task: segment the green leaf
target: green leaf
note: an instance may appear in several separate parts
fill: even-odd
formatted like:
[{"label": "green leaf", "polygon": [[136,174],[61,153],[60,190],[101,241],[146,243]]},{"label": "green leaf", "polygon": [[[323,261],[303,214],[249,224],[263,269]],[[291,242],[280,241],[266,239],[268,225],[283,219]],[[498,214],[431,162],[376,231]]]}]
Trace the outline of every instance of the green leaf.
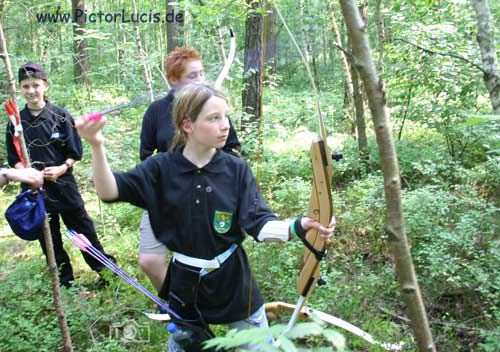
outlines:
[{"label": "green leaf", "polygon": [[302,338],[306,336],[315,335],[320,335],[323,329],[320,324],[319,324],[315,322],[307,322],[305,323],[301,323],[294,326],[286,335],[289,337],[293,339],[298,338]]},{"label": "green leaf", "polygon": [[344,336],[340,333],[335,330],[331,329],[324,329],[323,334],[330,343],[339,351],[344,351],[344,350],[346,346],[346,341]]},{"label": "green leaf", "polygon": [[278,344],[281,350],[289,352],[296,352],[297,350],[294,344],[291,340],[284,336],[280,336],[280,337],[278,340]]}]

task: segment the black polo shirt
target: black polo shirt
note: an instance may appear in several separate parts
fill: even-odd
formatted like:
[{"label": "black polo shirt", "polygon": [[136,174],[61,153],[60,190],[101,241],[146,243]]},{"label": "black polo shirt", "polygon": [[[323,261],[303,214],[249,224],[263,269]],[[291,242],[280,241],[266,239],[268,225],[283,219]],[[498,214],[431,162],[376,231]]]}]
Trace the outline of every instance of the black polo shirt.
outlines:
[{"label": "black polo shirt", "polygon": [[[143,119],[140,137],[140,159],[144,160],[155,152],[167,152],[172,142],[175,133],[175,129],[172,114],[174,103],[174,91],[172,88],[166,97],[153,102],[147,109]],[[233,149],[239,152],[241,147],[234,128],[230,120],[230,128],[228,138],[222,150],[234,153]]]},{"label": "black polo shirt", "polygon": [[[75,130],[72,116],[65,110],[48,102],[38,116],[33,116],[27,106],[20,112],[20,116],[24,134],[27,150],[31,160],[31,167],[42,170],[46,167],[63,165],[68,158],[81,161],[82,153],[82,146],[80,138]],[[44,182],[46,208],[48,212],[79,208],[83,206],[83,201],[80,195],[71,168],[66,173],[62,175],[54,182],[48,181]],[[13,143],[14,126],[9,122],[6,135],[6,142],[9,166],[13,166],[20,161],[15,151]],[[28,187],[24,184],[23,188]]]},{"label": "black polo shirt", "polygon": [[[119,193],[118,199],[148,210],[153,230],[157,238],[171,250],[193,257],[209,260],[222,253],[234,243],[239,244],[243,242],[246,233],[256,238],[266,222],[277,219],[256,189],[255,179],[246,161],[218,150],[211,161],[202,168],[198,168],[183,156],[181,151],[158,154],[149,158],[127,173],[114,173]],[[255,282],[244,250],[240,248],[224,263],[223,267],[203,277],[199,290],[198,305],[204,317],[211,323],[227,323],[247,318],[249,302],[252,313],[264,303]],[[251,284],[252,292],[248,291]]]}]

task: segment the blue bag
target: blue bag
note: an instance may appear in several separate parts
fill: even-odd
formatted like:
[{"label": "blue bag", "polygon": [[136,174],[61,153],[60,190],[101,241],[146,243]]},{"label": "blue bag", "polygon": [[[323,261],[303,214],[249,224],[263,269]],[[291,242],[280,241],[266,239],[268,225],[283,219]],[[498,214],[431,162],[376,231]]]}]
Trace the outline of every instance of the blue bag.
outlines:
[{"label": "blue bag", "polygon": [[6,209],[5,216],[13,232],[19,237],[25,240],[31,241],[39,239],[43,234],[43,228],[46,215],[46,211],[42,191],[40,190],[32,190],[30,189],[19,194],[11,205]]}]

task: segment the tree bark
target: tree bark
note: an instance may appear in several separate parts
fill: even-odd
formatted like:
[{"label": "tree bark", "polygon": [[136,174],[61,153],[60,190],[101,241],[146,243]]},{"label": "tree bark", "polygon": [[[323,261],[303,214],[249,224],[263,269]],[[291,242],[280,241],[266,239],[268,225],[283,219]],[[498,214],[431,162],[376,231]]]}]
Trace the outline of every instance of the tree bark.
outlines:
[{"label": "tree bark", "polygon": [[[46,214],[43,231],[46,247],[48,266],[50,272],[53,292],[53,300],[56,311],[63,340],[63,348],[65,352],[73,352],[72,342],[68,326],[63,307],[62,307],[60,291],[60,285],[57,267],[54,254],[52,238]],[[9,91],[11,98],[17,107],[15,81],[8,54],[2,23],[0,21],[0,56],[4,62],[9,85]],[[24,136],[22,131],[19,131],[19,140],[23,157],[26,161],[29,168],[30,164],[30,160],[27,151]],[[0,18],[3,18],[3,6],[0,10]]]},{"label": "tree bark", "polygon": [[[85,36],[85,29],[86,25],[84,16],[79,16],[73,23],[74,25],[73,30],[74,38],[73,42],[74,50],[74,77],[75,81],[79,81],[85,84],[90,84],[89,71],[90,69],[88,51],[88,44],[86,39],[77,37]],[[74,14],[77,10],[84,12],[85,10],[85,0],[72,0],[72,13]]]},{"label": "tree bark", "polygon": [[378,59],[377,68],[379,75],[384,76],[384,55],[385,33],[384,22],[383,18],[381,14],[382,0],[377,0],[375,10],[375,15],[374,15],[377,28],[378,40],[378,51],[379,55]]},{"label": "tree bark", "polygon": [[272,75],[276,74],[276,59],[277,37],[276,16],[276,12],[274,8],[267,2],[268,13],[265,19],[267,23],[266,46],[266,56],[265,65],[269,68],[268,72]]},{"label": "tree bark", "polygon": [[260,119],[262,90],[261,72],[263,68],[263,57],[262,53],[263,47],[263,18],[261,14],[254,11],[261,7],[261,1],[246,0],[248,11],[245,27],[246,28],[245,39],[244,65],[243,80],[242,102],[243,110],[250,118],[248,122],[241,125],[243,130],[257,123]]},{"label": "tree bark", "polygon": [[[146,84],[148,88],[151,103],[154,101],[153,86],[151,75],[151,71],[150,71],[146,62],[146,56],[147,56],[142,47],[141,34],[139,30],[139,25],[134,21],[135,37],[135,41],[137,46],[137,50],[139,54],[139,59],[141,60],[142,68],[144,71],[144,79],[146,80]],[[137,4],[136,0],[131,0],[134,8],[134,13],[137,18]]]},{"label": "tree bark", "polygon": [[[147,65],[146,60],[146,56],[144,51],[142,45],[139,28],[138,23],[134,21],[134,26],[136,38],[136,43],[139,56],[141,63],[143,67],[145,81],[150,95],[150,101],[153,102],[154,100],[154,96],[152,84],[152,78],[151,73]],[[133,10],[136,17],[137,17],[137,7],[136,0],[133,0]]]},{"label": "tree bark", "polygon": [[[346,52],[343,50],[339,50],[342,64],[343,64],[345,74],[347,91],[347,95],[352,101],[354,98],[354,93],[353,80],[351,68]],[[332,15],[331,21],[333,31],[335,35],[337,48],[343,48],[342,38],[334,13],[332,4],[329,5],[329,11]],[[354,103],[352,103],[352,109],[348,114],[350,118],[351,126],[355,125],[356,108]]]},{"label": "tree bark", "polygon": [[494,25],[487,0],[470,0],[476,13],[477,21],[478,25],[477,40],[480,48],[483,68],[483,79],[489,94],[494,113],[500,114],[500,73],[495,43],[495,38]]},{"label": "tree bark", "polygon": [[[364,112],[364,99],[362,90],[362,86],[359,81],[359,74],[354,65],[349,62],[349,58],[344,50],[339,50],[346,77],[346,84],[349,96],[352,97],[352,105],[351,122],[356,130],[356,138],[358,142],[358,149],[360,158],[362,163],[366,164],[368,157],[368,147],[366,131],[366,126]],[[335,34],[337,47],[342,49],[342,41],[341,34],[334,16],[332,16],[332,24]]]},{"label": "tree bark", "polygon": [[407,239],[404,228],[401,198],[401,182],[395,146],[393,140],[388,109],[386,109],[385,94],[382,81],[378,78],[373,61],[368,41],[368,35],[354,0],[340,0],[343,16],[348,30],[348,34],[351,39],[355,63],[363,80],[371,112],[381,159],[381,165],[384,177],[384,189],[386,208],[386,224],[385,228],[395,261],[397,275],[400,286],[402,296],[406,304],[419,351],[436,351],[429,326],[425,308],[416,276]]},{"label": "tree bark", "polygon": [[358,143],[358,150],[361,163],[366,165],[368,160],[368,145],[366,131],[366,127],[364,111],[364,98],[358,70],[356,69],[355,65],[350,65],[352,79],[353,89],[353,101],[355,113],[356,130],[356,134]]},{"label": "tree bark", "polygon": [[[311,65],[313,70],[312,71],[315,84],[319,92],[320,88],[319,83],[319,79],[317,71],[316,58],[315,60],[314,52],[311,56],[312,47],[308,39],[304,23],[302,23],[301,28],[301,33],[303,45],[303,52],[308,66],[310,61],[312,61]],[[299,14],[300,18],[305,19],[310,15],[306,12],[307,6],[304,0],[299,0]]]},{"label": "tree bark", "polygon": [[[178,45],[177,36],[177,25],[176,21],[170,21],[172,22],[167,22],[167,54],[174,50]],[[170,12],[175,11],[175,5],[171,5],[167,0],[167,13],[172,13]]]},{"label": "tree bark", "polygon": [[[353,99],[355,107],[356,119],[356,129],[358,145],[358,150],[361,162],[367,169],[368,153],[368,145],[366,131],[366,127],[364,111],[364,104],[365,98],[363,92],[363,86],[359,78],[360,74],[357,67],[354,63],[350,65],[352,71],[353,89]],[[368,28],[368,0],[363,5],[359,7],[363,23],[365,28]],[[350,44],[350,49],[352,53],[352,47]]]},{"label": "tree bark", "polygon": [[163,24],[160,21],[158,24],[158,28],[157,33],[158,31],[159,45],[159,52],[161,53],[160,70],[161,72],[165,72],[165,63],[164,63],[166,55],[164,36],[163,34],[164,28]]},{"label": "tree bark", "polygon": [[122,80],[122,76],[123,56],[123,50],[121,44],[121,37],[120,39],[121,31],[121,24],[117,23],[114,23],[115,31],[115,39],[114,37],[115,48],[116,62],[119,66],[117,73],[117,84],[121,84]]}]

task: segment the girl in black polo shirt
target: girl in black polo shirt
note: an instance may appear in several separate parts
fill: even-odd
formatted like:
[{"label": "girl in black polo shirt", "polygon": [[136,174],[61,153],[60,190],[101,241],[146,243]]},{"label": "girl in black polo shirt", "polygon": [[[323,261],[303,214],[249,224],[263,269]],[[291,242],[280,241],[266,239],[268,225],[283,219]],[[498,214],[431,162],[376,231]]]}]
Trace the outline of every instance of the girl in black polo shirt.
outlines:
[{"label": "girl in black polo shirt", "polygon": [[[203,61],[201,56],[196,50],[185,47],[179,47],[169,53],[165,61],[167,79],[172,87],[165,98],[154,101],[148,108],[143,118],[140,136],[140,157],[141,161],[157,153],[169,151],[175,132],[175,123],[172,117],[172,113],[176,91],[188,84],[204,82],[205,78]],[[144,211],[140,226],[139,259],[140,267],[149,278],[156,289],[160,289],[164,280],[167,269],[167,249],[164,244],[156,239],[151,228],[148,213]],[[239,154],[240,146],[235,130],[231,126],[226,143],[222,149],[227,152]]]},{"label": "girl in black polo shirt", "polygon": [[[148,210],[152,227],[157,238],[174,252],[165,282],[159,296],[169,300],[169,306],[184,319],[197,320],[203,324],[227,324],[232,328],[242,329],[254,327],[268,327],[264,309],[264,302],[253,276],[242,243],[247,233],[259,241],[286,241],[292,239],[289,222],[279,221],[265,203],[256,187],[255,180],[249,167],[245,161],[220,150],[225,144],[229,129],[227,101],[222,93],[207,85],[187,85],[176,94],[173,114],[176,126],[175,151],[158,154],[147,159],[132,170],[124,173],[112,173],[105,155],[104,139],[100,131],[106,120],[94,121],[80,119],[76,124],[79,134],[91,144],[93,174],[98,195],[105,201],[125,201]],[[312,219],[304,217],[298,222],[301,232],[314,228],[319,229],[323,237],[328,238],[333,231],[334,221],[327,229]],[[183,351],[181,347],[171,337],[169,344],[170,351]],[[182,327],[189,330],[192,326]]]}]

